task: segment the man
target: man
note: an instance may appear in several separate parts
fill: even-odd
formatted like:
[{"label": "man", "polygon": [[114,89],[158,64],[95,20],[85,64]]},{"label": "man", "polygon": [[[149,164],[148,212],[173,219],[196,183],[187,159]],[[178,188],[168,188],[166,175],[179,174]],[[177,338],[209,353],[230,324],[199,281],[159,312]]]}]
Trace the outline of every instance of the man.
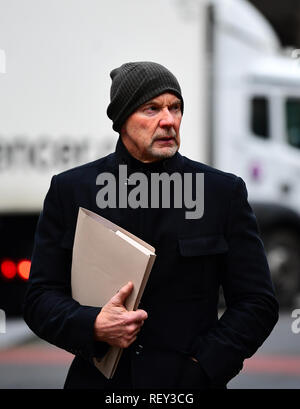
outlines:
[{"label": "man", "polygon": [[[226,384],[242,369],[244,359],[250,357],[269,335],[278,318],[278,305],[275,298],[262,243],[258,235],[256,220],[248,203],[246,187],[241,178],[193,161],[179,155],[181,121],[184,108],[180,86],[173,74],[161,65],[150,62],[126,63],[112,72],[111,100],[107,112],[113,123],[113,129],[120,134],[115,153],[91,163],[73,169],[53,177],[38,224],[29,285],[24,307],[24,318],[33,331],[42,338],[76,355],[65,383],[65,388],[226,388]],[[126,311],[124,302],[132,290],[132,283],[126,283],[102,309],[80,305],[71,298],[70,279],[73,240],[79,206],[90,209],[126,229],[155,247],[157,256],[138,311]],[[128,176],[128,195],[134,188],[129,179],[138,172],[144,174],[149,182],[154,174],[180,175],[183,181],[186,175],[196,176],[183,190],[183,196],[191,188],[193,197],[199,197],[200,186],[197,182],[197,175],[204,174],[204,211],[187,217],[187,201],[177,207],[173,196],[168,205],[151,206],[151,188],[147,206],[132,207],[128,206],[108,207],[95,200],[100,187],[96,185],[97,176],[108,171],[118,179],[120,165],[126,165]],[[92,357],[103,357],[110,345],[121,346],[124,350],[114,377],[108,381],[93,365]],[[225,313],[218,319],[219,286],[222,286],[226,303]]]}]

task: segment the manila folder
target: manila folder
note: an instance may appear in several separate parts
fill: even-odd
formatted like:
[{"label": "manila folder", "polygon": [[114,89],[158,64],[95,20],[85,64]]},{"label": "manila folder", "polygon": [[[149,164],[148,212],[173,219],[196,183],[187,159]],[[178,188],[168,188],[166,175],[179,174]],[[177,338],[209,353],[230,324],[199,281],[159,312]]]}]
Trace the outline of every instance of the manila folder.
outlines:
[{"label": "manila folder", "polygon": [[[89,210],[80,207],[79,209],[73,248],[71,279],[72,297],[82,305],[103,307],[119,289],[130,281],[134,284],[133,290],[126,300],[125,307],[129,310],[137,309],[154,262],[156,257],[154,248],[129,232],[97,214]],[[122,352],[121,348],[111,346],[105,356],[100,359],[94,358],[94,365],[108,378],[112,379]]]}]

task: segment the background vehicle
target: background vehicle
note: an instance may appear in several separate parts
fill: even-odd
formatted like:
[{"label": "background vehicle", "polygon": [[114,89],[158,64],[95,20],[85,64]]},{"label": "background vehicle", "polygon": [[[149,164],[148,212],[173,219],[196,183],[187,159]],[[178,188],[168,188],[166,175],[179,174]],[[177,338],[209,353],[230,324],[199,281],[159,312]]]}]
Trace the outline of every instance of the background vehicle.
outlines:
[{"label": "background vehicle", "polygon": [[182,128],[182,154],[241,176],[247,183],[250,201],[256,212],[265,243],[276,287],[283,305],[295,304],[299,290],[300,267],[299,252],[300,218],[300,152],[300,69],[297,60],[284,55],[275,33],[264,17],[245,0],[154,0],[150,3],[141,0],[120,1],[70,0],[54,0],[50,2],[35,0],[13,3],[8,0],[0,0],[0,46],[6,53],[6,74],[0,74],[0,276],[0,307],[9,315],[19,314],[30,263],[34,233],[38,216],[52,175],[63,170],[105,155],[113,150],[118,136],[112,130],[110,121],[106,115],[110,84],[109,71],[127,61],[150,60],[162,63],[175,73],[181,83],[186,104]]}]

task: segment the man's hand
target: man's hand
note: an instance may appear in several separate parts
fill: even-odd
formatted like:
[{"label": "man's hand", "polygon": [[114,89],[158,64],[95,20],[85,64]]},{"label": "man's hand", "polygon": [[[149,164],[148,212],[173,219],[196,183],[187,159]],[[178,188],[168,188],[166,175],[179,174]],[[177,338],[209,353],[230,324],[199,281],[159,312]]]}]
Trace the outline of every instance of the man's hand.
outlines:
[{"label": "man's hand", "polygon": [[144,310],[128,311],[124,305],[125,301],[132,291],[134,283],[130,282],[122,287],[117,294],[116,294],[105,304],[95,320],[94,329],[95,339],[98,341],[102,341],[106,342],[112,346],[118,346],[116,347],[126,348],[136,340],[137,335],[147,316],[147,314]]}]

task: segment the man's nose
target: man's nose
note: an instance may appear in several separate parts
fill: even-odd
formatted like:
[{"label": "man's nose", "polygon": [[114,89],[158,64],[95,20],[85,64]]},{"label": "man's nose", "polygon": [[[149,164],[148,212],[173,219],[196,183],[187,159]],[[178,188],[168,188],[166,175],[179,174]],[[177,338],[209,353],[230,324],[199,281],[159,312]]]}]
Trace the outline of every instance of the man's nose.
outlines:
[{"label": "man's nose", "polygon": [[173,116],[169,109],[166,106],[162,111],[162,115],[160,121],[160,126],[163,127],[169,127],[174,126],[175,121]]}]

